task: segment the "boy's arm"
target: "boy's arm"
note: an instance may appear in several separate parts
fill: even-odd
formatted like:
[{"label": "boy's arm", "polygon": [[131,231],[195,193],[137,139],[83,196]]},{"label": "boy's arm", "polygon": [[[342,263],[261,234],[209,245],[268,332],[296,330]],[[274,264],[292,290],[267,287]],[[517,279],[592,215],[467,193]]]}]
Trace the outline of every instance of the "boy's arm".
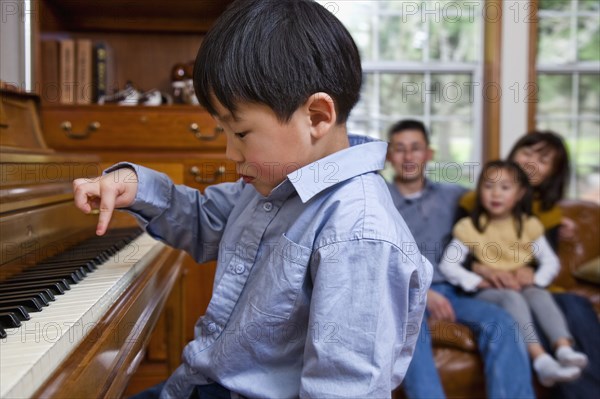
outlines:
[{"label": "boy's arm", "polygon": [[314,252],[310,264],[313,286],[300,392],[300,397],[389,397],[391,390],[400,383],[411,359],[425,307],[426,293],[431,281],[432,272],[431,265],[423,257],[405,255],[395,245],[377,240],[353,240],[327,245]]},{"label": "boy's arm", "polygon": [[[79,208],[85,211],[83,197],[96,196],[103,205],[100,206],[100,220],[98,226],[99,234],[103,234],[114,209],[119,208],[131,212],[150,235],[172,246],[186,251],[197,261],[201,262],[216,258],[218,251],[218,245],[231,211],[243,188],[242,183],[225,183],[207,188],[204,196],[197,190],[185,186],[175,185],[166,175],[138,165],[127,163],[121,163],[108,168],[98,181],[103,190],[92,187],[76,190],[75,198]],[[133,196],[126,201],[115,203],[115,193],[124,185],[132,190],[135,182]],[[102,217],[104,213],[108,213],[108,219]],[[123,174],[123,178],[116,178]]]}]

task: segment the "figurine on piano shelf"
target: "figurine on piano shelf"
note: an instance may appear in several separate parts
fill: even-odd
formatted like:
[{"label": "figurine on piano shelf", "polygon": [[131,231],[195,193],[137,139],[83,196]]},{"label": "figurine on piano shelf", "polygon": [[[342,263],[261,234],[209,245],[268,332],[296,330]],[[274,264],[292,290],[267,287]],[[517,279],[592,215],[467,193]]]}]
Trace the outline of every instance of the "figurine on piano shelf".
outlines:
[{"label": "figurine on piano shelf", "polygon": [[75,203],[84,212],[101,209],[96,233],[104,235],[114,208],[124,208],[136,215],[149,234],[189,253],[199,262],[218,259],[213,295],[205,315],[196,324],[195,339],[185,347],[181,365],[166,382],[138,396],[168,398],[209,397],[387,397],[402,380],[411,358],[425,306],[426,293],[432,276],[431,266],[412,244],[409,250],[403,245],[414,240],[392,202],[387,185],[377,171],[384,166],[387,143],[347,134],[346,119],[359,97],[362,73],[358,50],[349,33],[335,16],[316,2],[305,0],[253,0],[233,2],[205,37],[196,60],[194,83],[199,102],[212,114],[227,134],[227,157],[236,163],[241,178],[236,182],[212,185],[202,195],[198,190],[174,184],[166,175],[127,162],[110,167],[100,179],[74,181]]}]

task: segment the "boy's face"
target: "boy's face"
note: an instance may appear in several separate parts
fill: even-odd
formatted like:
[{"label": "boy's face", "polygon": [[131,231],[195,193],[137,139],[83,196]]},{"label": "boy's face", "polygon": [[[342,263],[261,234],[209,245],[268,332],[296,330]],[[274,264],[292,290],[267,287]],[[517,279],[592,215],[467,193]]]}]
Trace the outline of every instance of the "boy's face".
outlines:
[{"label": "boy's face", "polygon": [[424,169],[428,161],[432,158],[433,152],[428,146],[421,131],[409,129],[393,134],[389,146],[388,159],[394,168],[396,177],[401,182],[410,182],[418,180],[422,178]]},{"label": "boy's face", "polygon": [[235,162],[237,171],[246,183],[252,184],[261,195],[266,196],[292,172],[312,162],[313,156],[311,144],[310,119],[302,106],[295,112],[289,122],[283,124],[278,121],[273,111],[266,105],[251,103],[240,104],[237,108],[235,117],[217,101],[216,109],[218,114],[215,118],[225,131],[227,138],[227,145],[226,154],[227,158]]}]

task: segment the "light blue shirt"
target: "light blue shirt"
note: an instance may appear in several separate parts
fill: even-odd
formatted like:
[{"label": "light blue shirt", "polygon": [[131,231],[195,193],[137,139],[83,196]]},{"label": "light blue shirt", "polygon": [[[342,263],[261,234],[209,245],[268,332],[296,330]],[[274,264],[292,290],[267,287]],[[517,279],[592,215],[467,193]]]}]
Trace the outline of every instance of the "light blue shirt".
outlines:
[{"label": "light blue shirt", "polygon": [[184,398],[191,393],[194,386],[216,381],[232,391],[248,397],[288,398],[297,397],[389,397],[391,390],[401,383],[411,358],[425,306],[426,292],[431,281],[432,267],[415,248],[411,234],[394,206],[385,182],[376,172],[383,167],[387,143],[350,135],[351,146],[297,170],[265,197],[241,181],[216,185],[206,189],[203,196],[198,190],[173,184],[167,176],[136,165],[130,165],[137,171],[139,183],[135,203],[130,208],[152,236],[189,253],[199,262],[218,259],[212,298],[205,314],[196,324],[195,339],[184,348],[181,365],[169,379],[162,393],[163,398]]}]

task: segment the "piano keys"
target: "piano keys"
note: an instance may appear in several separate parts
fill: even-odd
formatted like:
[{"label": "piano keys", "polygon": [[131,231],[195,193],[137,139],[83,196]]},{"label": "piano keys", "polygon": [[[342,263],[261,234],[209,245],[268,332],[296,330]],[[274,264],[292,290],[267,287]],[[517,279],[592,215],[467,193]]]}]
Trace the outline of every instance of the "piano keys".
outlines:
[{"label": "piano keys", "polygon": [[[96,177],[101,171],[98,157],[88,154],[58,153],[47,147],[41,134],[38,114],[39,100],[36,96],[0,89],[0,153],[0,284],[0,325],[6,336],[0,340],[0,397],[120,397],[143,356],[154,327],[166,306],[168,312],[163,316],[179,322],[169,327],[168,336],[174,350],[167,349],[169,364],[178,364],[183,344],[183,333],[180,325],[181,311],[176,305],[181,297],[181,275],[184,255],[143,233],[120,244],[121,248],[100,256],[96,265],[89,265],[83,257],[93,250],[102,251],[111,237],[94,237],[98,215],[85,215],[73,205],[72,182],[77,177]],[[136,225],[131,215],[117,213],[111,224],[112,235],[131,235],[130,229]]]},{"label": "piano keys", "polygon": [[39,311],[30,313],[30,319],[22,321],[19,328],[6,328],[7,337],[0,340],[0,362],[3,366],[0,372],[0,397],[30,397],[38,387],[35,381],[45,381],[58,366],[66,347],[75,347],[91,330],[106,311],[119,297],[135,277],[139,275],[161,249],[163,245],[145,234],[130,242],[91,272],[81,281],[70,285],[70,289],[61,295],[57,295],[53,301]]}]

